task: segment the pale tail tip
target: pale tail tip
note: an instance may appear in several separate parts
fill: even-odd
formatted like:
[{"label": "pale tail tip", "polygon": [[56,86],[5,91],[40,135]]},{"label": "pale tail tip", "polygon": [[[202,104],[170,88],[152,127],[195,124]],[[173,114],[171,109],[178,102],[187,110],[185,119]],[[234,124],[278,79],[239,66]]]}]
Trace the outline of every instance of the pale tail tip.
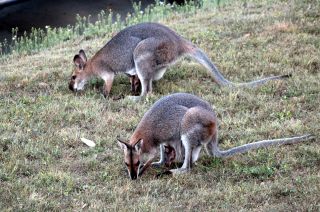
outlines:
[{"label": "pale tail tip", "polygon": [[90,140],[85,138],[81,138],[81,141],[87,145],[87,146],[91,147],[95,147],[97,145],[92,141]]},{"label": "pale tail tip", "polygon": [[307,140],[311,140],[316,139],[316,136],[313,134],[304,134],[306,135],[299,136],[299,138],[306,141]]},{"label": "pale tail tip", "polygon": [[316,136],[312,134],[308,134],[304,136],[308,139],[315,139],[316,137]]}]

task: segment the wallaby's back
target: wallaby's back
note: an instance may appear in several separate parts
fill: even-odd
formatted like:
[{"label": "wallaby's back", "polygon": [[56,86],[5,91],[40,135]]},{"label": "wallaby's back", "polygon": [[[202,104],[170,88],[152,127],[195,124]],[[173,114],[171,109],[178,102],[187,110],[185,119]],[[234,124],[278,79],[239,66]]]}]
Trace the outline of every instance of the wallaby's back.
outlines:
[{"label": "wallaby's back", "polygon": [[177,56],[183,54],[184,50],[184,45],[185,39],[183,38],[168,27],[155,23],[143,23],[131,26],[130,26],[121,31],[108,42],[94,57],[99,57],[99,64],[95,64],[97,65],[106,66],[110,70],[114,72],[124,72],[131,69],[135,68],[133,53],[139,43],[144,40],[148,38],[153,38],[169,45],[171,49]]},{"label": "wallaby's back", "polygon": [[189,108],[200,107],[206,110],[214,112],[211,105],[205,101],[193,95],[185,93],[176,93],[171,95],[163,97],[156,102],[145,114],[136,129],[132,137],[139,139],[139,135],[143,139],[148,141],[156,146],[160,145],[158,144],[176,140],[180,140],[181,121],[184,116]]}]

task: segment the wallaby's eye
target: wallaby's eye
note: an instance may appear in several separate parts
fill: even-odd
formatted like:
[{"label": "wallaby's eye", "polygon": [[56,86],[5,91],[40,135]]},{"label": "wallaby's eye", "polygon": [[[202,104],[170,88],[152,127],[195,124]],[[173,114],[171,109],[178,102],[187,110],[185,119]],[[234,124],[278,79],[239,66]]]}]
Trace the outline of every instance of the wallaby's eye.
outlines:
[{"label": "wallaby's eye", "polygon": [[76,75],[75,75],[70,78],[73,80],[77,79],[76,78]]}]

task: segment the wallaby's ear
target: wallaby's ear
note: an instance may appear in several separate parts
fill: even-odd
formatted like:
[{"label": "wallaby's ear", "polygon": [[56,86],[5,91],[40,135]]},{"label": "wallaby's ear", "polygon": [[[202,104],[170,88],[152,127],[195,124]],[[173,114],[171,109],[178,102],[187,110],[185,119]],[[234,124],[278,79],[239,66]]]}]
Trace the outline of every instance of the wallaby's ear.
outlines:
[{"label": "wallaby's ear", "polygon": [[87,62],[87,58],[85,53],[84,50],[81,49],[79,52],[79,55],[84,62]]},{"label": "wallaby's ear", "polygon": [[75,65],[80,69],[84,69],[83,68],[85,64],[85,61],[78,55],[75,55],[73,60]]},{"label": "wallaby's ear", "polygon": [[124,141],[122,141],[118,136],[117,140],[118,144],[119,145],[121,149],[125,150],[129,148],[128,145],[130,144],[128,144]]},{"label": "wallaby's ear", "polygon": [[143,139],[139,139],[134,146],[134,147],[136,151],[140,151],[141,148],[143,143]]}]

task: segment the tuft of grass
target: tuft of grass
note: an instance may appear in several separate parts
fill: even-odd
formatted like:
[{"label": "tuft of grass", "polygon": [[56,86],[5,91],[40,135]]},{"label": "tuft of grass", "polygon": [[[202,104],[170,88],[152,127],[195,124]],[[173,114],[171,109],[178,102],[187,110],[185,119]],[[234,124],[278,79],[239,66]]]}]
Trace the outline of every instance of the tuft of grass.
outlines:
[{"label": "tuft of grass", "polygon": [[[24,36],[18,36],[19,28],[12,28],[12,38],[10,42],[6,40],[0,43],[0,58],[5,58],[6,55],[14,53],[23,54],[30,54],[38,52],[42,50],[58,44],[61,44],[67,41],[76,42],[83,40],[89,40],[96,37],[100,37],[111,36],[122,29],[128,26],[141,22],[153,22],[175,16],[177,14],[194,14],[199,6],[204,6],[201,4],[195,4],[193,1],[187,2],[183,6],[166,4],[158,0],[156,0],[154,4],[149,5],[145,10],[141,10],[141,2],[133,4],[133,14],[129,13],[126,17],[122,17],[118,14],[114,14],[111,10],[107,11],[102,10],[98,15],[97,21],[93,22],[91,20],[91,16],[86,17],[76,16],[76,24],[72,26],[53,28],[47,25],[44,29],[32,28],[30,33],[24,32]],[[215,5],[214,1],[206,1],[206,7]]]}]

